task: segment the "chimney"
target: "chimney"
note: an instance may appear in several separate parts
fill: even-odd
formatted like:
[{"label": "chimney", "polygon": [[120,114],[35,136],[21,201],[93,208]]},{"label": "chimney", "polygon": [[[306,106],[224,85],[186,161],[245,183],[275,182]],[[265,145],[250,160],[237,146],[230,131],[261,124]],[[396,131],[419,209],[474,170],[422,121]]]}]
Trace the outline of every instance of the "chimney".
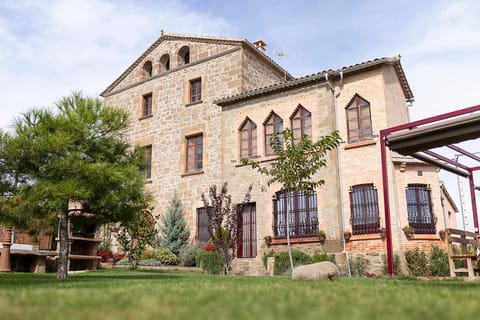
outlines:
[{"label": "chimney", "polygon": [[254,42],[253,41],[253,45],[259,50],[263,52],[267,51],[266,50],[266,43],[262,40],[258,40]]}]

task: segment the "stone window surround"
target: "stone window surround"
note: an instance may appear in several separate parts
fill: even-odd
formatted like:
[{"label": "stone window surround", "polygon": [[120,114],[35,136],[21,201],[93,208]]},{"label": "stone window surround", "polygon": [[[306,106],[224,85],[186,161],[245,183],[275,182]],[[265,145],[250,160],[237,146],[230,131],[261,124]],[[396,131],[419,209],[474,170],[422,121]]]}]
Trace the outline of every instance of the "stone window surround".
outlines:
[{"label": "stone window surround", "polygon": [[[181,173],[180,177],[185,177],[195,175],[203,174],[204,170],[208,163],[207,149],[208,143],[208,139],[205,133],[205,129],[204,124],[199,124],[191,127],[183,128],[180,133],[181,137],[181,142],[178,147],[180,155],[180,161],[179,168]],[[198,136],[202,135],[203,139],[202,144],[203,149],[202,160],[202,169],[193,171],[187,171],[187,139],[190,137]]]}]

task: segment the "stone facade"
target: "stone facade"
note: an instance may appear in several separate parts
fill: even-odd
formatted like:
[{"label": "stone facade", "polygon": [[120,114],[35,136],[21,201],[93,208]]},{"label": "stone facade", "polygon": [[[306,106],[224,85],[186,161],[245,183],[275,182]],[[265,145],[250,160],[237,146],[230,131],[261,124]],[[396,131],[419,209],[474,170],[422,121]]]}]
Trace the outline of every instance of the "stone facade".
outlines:
[{"label": "stone facade", "polygon": [[[344,232],[352,232],[350,220],[350,188],[355,185],[372,184],[378,191],[378,204],[381,227],[385,225],[383,207],[379,130],[408,121],[408,115],[405,101],[413,97],[404,76],[398,57],[375,60],[344,68],[295,79],[246,40],[162,34],[129,68],[102,93],[106,105],[127,109],[130,114],[130,125],[124,136],[130,143],[142,146],[152,146],[151,178],[147,180],[147,188],[154,194],[156,214],[163,214],[176,189],[184,206],[193,241],[197,234],[197,208],[203,207],[200,195],[211,185],[227,181],[234,202],[240,202],[249,184],[253,183],[252,201],[255,205],[256,231],[252,239],[256,252],[256,257],[235,259],[234,272],[245,274],[266,274],[261,257],[271,251],[286,250],[286,240],[276,238],[268,248],[263,239],[272,235],[274,201],[279,185],[267,185],[266,179],[250,168],[240,164],[240,128],[247,119],[256,124],[256,160],[268,165],[272,157],[265,154],[265,138],[264,123],[273,112],[283,119],[283,128],[290,127],[293,114],[302,106],[311,113],[312,137],[315,140],[337,129],[345,141],[336,152],[330,152],[327,157],[327,167],[316,174],[327,182],[316,190],[317,197],[318,228],[326,233],[326,240],[321,242],[317,236],[292,240],[293,246],[312,254],[322,252],[334,253],[341,268],[345,271],[346,252],[350,255],[364,254],[378,267],[380,254],[385,252],[386,244],[380,233],[354,235],[345,243]],[[417,246],[426,248],[439,241],[438,234],[416,235],[413,240],[406,239],[401,227],[408,225],[405,190],[408,184],[419,183],[428,185],[431,195],[437,231],[445,227],[440,201],[442,195],[436,169],[428,165],[389,153],[388,160],[392,208],[392,232],[394,250],[400,252]],[[348,129],[345,109],[356,95],[370,103],[373,136],[369,140],[348,144]],[[187,138],[201,134],[203,138],[202,165],[200,170],[187,171]],[[201,100],[190,103],[191,82],[196,79],[201,80]],[[152,93],[152,112],[146,116],[143,112],[144,96]],[[188,64],[184,60],[185,48],[189,48]],[[167,54],[170,60],[168,67],[165,63]]]}]

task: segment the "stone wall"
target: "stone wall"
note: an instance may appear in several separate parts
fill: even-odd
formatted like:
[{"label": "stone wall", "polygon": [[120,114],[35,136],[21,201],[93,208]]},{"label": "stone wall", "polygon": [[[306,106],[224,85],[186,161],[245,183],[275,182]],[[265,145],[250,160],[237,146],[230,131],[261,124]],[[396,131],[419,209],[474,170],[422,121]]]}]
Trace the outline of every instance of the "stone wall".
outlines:
[{"label": "stone wall", "polygon": [[[130,113],[129,127],[125,135],[126,140],[133,144],[141,146],[152,145],[152,177],[145,186],[154,195],[155,215],[165,213],[169,202],[176,189],[185,209],[187,221],[191,231],[192,240],[196,235],[196,209],[203,206],[201,194],[208,191],[208,187],[214,184],[219,184],[224,181],[222,169],[222,135],[221,108],[212,102],[218,99],[240,93],[244,88],[243,82],[244,68],[254,69],[258,62],[252,55],[244,56],[246,51],[239,46],[197,42],[175,41],[168,40],[163,42],[157,47],[109,94],[105,96],[106,105],[123,108]],[[203,134],[203,169],[199,172],[187,173],[185,169],[186,155],[186,137],[196,134]],[[189,104],[189,86],[190,80],[200,78],[202,82],[202,101]],[[143,95],[153,93],[152,116],[142,117]],[[274,72],[265,72],[265,77],[257,75],[255,84],[248,84],[249,89],[254,86],[261,87],[272,83]],[[190,65],[181,65],[177,59],[178,51],[186,44],[190,49]],[[162,73],[159,60],[167,52],[170,56],[170,70]],[[153,61],[152,78],[146,79],[142,69],[145,61]]]}]

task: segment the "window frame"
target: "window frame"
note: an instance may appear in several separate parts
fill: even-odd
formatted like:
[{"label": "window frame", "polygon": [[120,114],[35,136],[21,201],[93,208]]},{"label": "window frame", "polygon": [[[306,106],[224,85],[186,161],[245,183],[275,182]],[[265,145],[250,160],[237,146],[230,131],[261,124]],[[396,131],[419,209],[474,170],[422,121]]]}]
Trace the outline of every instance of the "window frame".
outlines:
[{"label": "window frame", "polygon": [[237,234],[238,232],[237,258],[255,258],[257,255],[257,239],[256,212],[256,202],[250,202],[245,204],[244,204],[241,212],[239,212]]},{"label": "window frame", "polygon": [[[290,220],[293,221],[293,228],[290,228],[290,238],[301,238],[318,237],[319,233],[318,210],[317,194],[313,189],[308,193],[301,191],[282,191],[276,192],[273,202],[273,233],[275,239],[286,239],[286,217],[288,205],[288,200],[290,196],[293,198],[293,210],[291,211]],[[301,225],[301,214],[304,213],[305,217],[304,223]]]},{"label": "window frame", "polygon": [[179,61],[179,65],[186,65],[190,63],[190,49],[188,46],[184,46],[180,48],[178,52]]},{"label": "window frame", "polygon": [[436,234],[436,218],[433,212],[433,207],[431,197],[431,189],[427,184],[413,183],[406,186],[406,199],[408,223],[414,229],[416,234]]},{"label": "window frame", "polygon": [[[370,102],[365,99],[359,95],[355,94],[346,107],[346,116],[347,126],[348,142],[349,144],[372,140],[373,138],[373,131],[371,115],[371,107]],[[368,111],[368,116],[362,116],[362,109]],[[354,138],[354,133],[357,133],[358,138]],[[351,128],[354,123],[355,128]],[[368,122],[368,125],[365,125],[365,122]]]},{"label": "window frame", "polygon": [[211,236],[209,230],[209,218],[208,209],[211,207],[200,207],[196,209],[197,220],[196,227],[196,239],[201,242],[207,242],[209,241]]},{"label": "window frame", "polygon": [[[187,173],[194,172],[199,172],[203,170],[203,153],[204,155],[203,146],[203,133],[199,133],[201,134],[191,135],[186,137],[186,157],[185,168]],[[194,166],[193,168],[189,166],[190,158],[193,154],[194,159],[193,162]],[[190,152],[191,148],[193,151],[192,153]]]},{"label": "window frame", "polygon": [[[270,137],[273,135],[278,135],[280,139],[282,144],[280,147],[283,149],[283,144],[281,132],[283,131],[283,119],[278,115],[272,111],[263,124],[264,126],[264,145],[265,143],[264,151],[266,156],[271,156],[275,154],[274,149],[270,145]],[[269,132],[271,128],[271,132]]]},{"label": "window frame", "polygon": [[197,103],[202,101],[202,78],[200,77],[190,80],[189,81],[189,104]]},{"label": "window frame", "polygon": [[351,186],[349,192],[351,217],[350,220],[353,235],[377,233],[380,231],[380,218],[379,213],[378,192],[373,183],[367,183],[365,184],[360,184]]},{"label": "window frame", "polygon": [[143,118],[148,117],[153,115],[153,94],[151,91],[150,93],[144,94],[142,97],[142,111],[141,118]]},{"label": "window frame", "polygon": [[[294,112],[290,117],[290,122],[291,128],[294,138],[294,143],[298,143],[305,135],[310,139],[312,139],[312,117],[311,112],[304,107],[300,103]],[[296,128],[296,121],[298,121],[299,126]],[[295,135],[297,131],[299,131],[299,135]]]},{"label": "window frame", "polygon": [[159,60],[160,64],[161,71],[160,69],[160,71],[161,73],[166,72],[170,70],[170,55],[167,53],[161,56]]},{"label": "window frame", "polygon": [[[257,125],[247,116],[239,128],[239,144],[240,150],[239,148],[240,159],[245,158],[249,158],[249,159],[257,157]],[[246,138],[243,137],[246,132]],[[246,150],[246,153],[243,151]]]},{"label": "window frame", "polygon": [[142,69],[143,75],[147,78],[151,78],[153,74],[153,65],[152,61],[148,60],[143,65]]}]

